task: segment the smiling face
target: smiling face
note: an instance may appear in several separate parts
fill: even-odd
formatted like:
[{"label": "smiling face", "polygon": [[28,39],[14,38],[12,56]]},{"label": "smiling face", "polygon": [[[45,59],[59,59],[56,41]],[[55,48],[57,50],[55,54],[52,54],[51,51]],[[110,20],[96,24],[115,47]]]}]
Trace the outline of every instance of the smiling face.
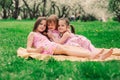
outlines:
[{"label": "smiling face", "polygon": [[53,22],[48,22],[48,29],[51,30],[55,30],[56,28],[56,24]]},{"label": "smiling face", "polygon": [[66,24],[65,20],[59,20],[58,25],[58,31],[61,33],[63,33],[67,31],[68,27]]},{"label": "smiling face", "polygon": [[46,20],[42,20],[39,24],[36,30],[38,32],[44,32],[46,28]]}]

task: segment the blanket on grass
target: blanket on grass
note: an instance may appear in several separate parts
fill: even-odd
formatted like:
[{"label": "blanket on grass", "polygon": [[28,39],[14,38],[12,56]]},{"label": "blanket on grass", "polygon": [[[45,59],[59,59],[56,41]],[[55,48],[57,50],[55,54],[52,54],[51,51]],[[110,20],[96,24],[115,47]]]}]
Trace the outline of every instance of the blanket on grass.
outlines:
[{"label": "blanket on grass", "polygon": [[[102,60],[94,59],[94,60],[86,58],[78,57],[71,56],[61,55],[50,55],[46,54],[32,53],[28,53],[25,48],[19,47],[21,48],[18,48],[17,52],[17,56],[27,59],[30,57],[33,58],[40,60],[43,60],[53,58],[56,60],[61,61],[67,60],[72,61],[100,61]],[[120,49],[118,48],[114,48],[113,51],[112,55],[104,60],[104,61],[113,60],[120,60]],[[106,48],[105,50],[107,50]]]}]

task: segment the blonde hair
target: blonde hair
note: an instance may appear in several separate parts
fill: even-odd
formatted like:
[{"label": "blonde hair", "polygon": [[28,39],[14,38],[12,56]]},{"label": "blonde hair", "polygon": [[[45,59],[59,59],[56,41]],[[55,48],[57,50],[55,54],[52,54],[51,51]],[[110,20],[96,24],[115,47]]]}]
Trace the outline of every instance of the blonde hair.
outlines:
[{"label": "blonde hair", "polygon": [[56,30],[58,26],[58,19],[57,15],[53,14],[49,16],[47,20],[47,25],[53,22],[54,23],[55,23],[56,27],[55,25],[56,29],[55,27]]}]

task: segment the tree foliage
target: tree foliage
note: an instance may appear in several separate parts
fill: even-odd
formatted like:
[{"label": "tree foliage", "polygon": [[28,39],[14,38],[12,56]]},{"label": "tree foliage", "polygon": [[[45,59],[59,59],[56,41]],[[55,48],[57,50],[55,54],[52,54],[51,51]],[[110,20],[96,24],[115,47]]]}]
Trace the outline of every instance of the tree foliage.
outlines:
[{"label": "tree foliage", "polygon": [[115,16],[120,23],[120,0],[110,0],[109,5],[109,10],[115,14]]},{"label": "tree foliage", "polygon": [[11,4],[12,6],[13,1],[12,3],[12,0],[0,0],[0,4],[1,10],[3,14],[2,18],[5,19],[9,17],[10,9],[9,11]]},{"label": "tree foliage", "polygon": [[[35,2],[34,0],[33,5],[31,8],[30,5],[27,2],[26,0],[23,0],[24,4],[26,6],[26,8],[23,8],[22,12],[23,12],[24,15],[24,18],[25,18],[25,13],[27,9],[27,11],[29,15],[31,20],[32,19],[38,17],[40,14],[38,15],[39,12],[39,6],[41,5],[42,2]],[[26,9],[26,8],[28,8]]]},{"label": "tree foliage", "polygon": [[[89,21],[94,20],[98,19],[98,20],[102,19],[106,19],[110,17],[112,15],[110,14],[109,16],[108,5],[109,3],[110,10],[115,13],[116,17],[119,18],[120,16],[120,0],[84,0],[85,1],[81,0],[50,0],[0,0],[0,17],[2,17],[4,19],[11,18],[18,19],[18,17],[21,17],[23,19],[33,19],[38,17],[39,16],[48,16],[52,14],[56,14],[59,17],[69,17],[69,18],[73,15],[74,15],[76,19],[80,20],[85,19],[82,21],[91,20]],[[108,2],[110,1],[110,3]]]}]

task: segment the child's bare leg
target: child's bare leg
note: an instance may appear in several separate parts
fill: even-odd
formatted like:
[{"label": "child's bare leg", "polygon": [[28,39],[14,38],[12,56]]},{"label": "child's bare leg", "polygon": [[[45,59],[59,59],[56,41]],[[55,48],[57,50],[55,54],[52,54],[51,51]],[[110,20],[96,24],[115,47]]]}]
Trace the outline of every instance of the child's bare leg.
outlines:
[{"label": "child's bare leg", "polygon": [[55,54],[65,54],[70,56],[83,57],[90,57],[91,54],[90,51],[89,51],[86,49],[77,47],[67,46],[59,45],[56,49],[54,53]]},{"label": "child's bare leg", "polygon": [[110,49],[109,51],[103,54],[101,54],[100,59],[103,60],[112,55],[113,51],[113,49]]},{"label": "child's bare leg", "polygon": [[98,58],[100,55],[101,54],[104,52],[104,49],[99,50],[101,49],[96,49],[96,51],[92,53],[90,58],[93,59]]},{"label": "child's bare leg", "polygon": [[44,49],[41,45],[39,48],[27,48],[27,52],[32,53],[39,53],[43,52]]}]

